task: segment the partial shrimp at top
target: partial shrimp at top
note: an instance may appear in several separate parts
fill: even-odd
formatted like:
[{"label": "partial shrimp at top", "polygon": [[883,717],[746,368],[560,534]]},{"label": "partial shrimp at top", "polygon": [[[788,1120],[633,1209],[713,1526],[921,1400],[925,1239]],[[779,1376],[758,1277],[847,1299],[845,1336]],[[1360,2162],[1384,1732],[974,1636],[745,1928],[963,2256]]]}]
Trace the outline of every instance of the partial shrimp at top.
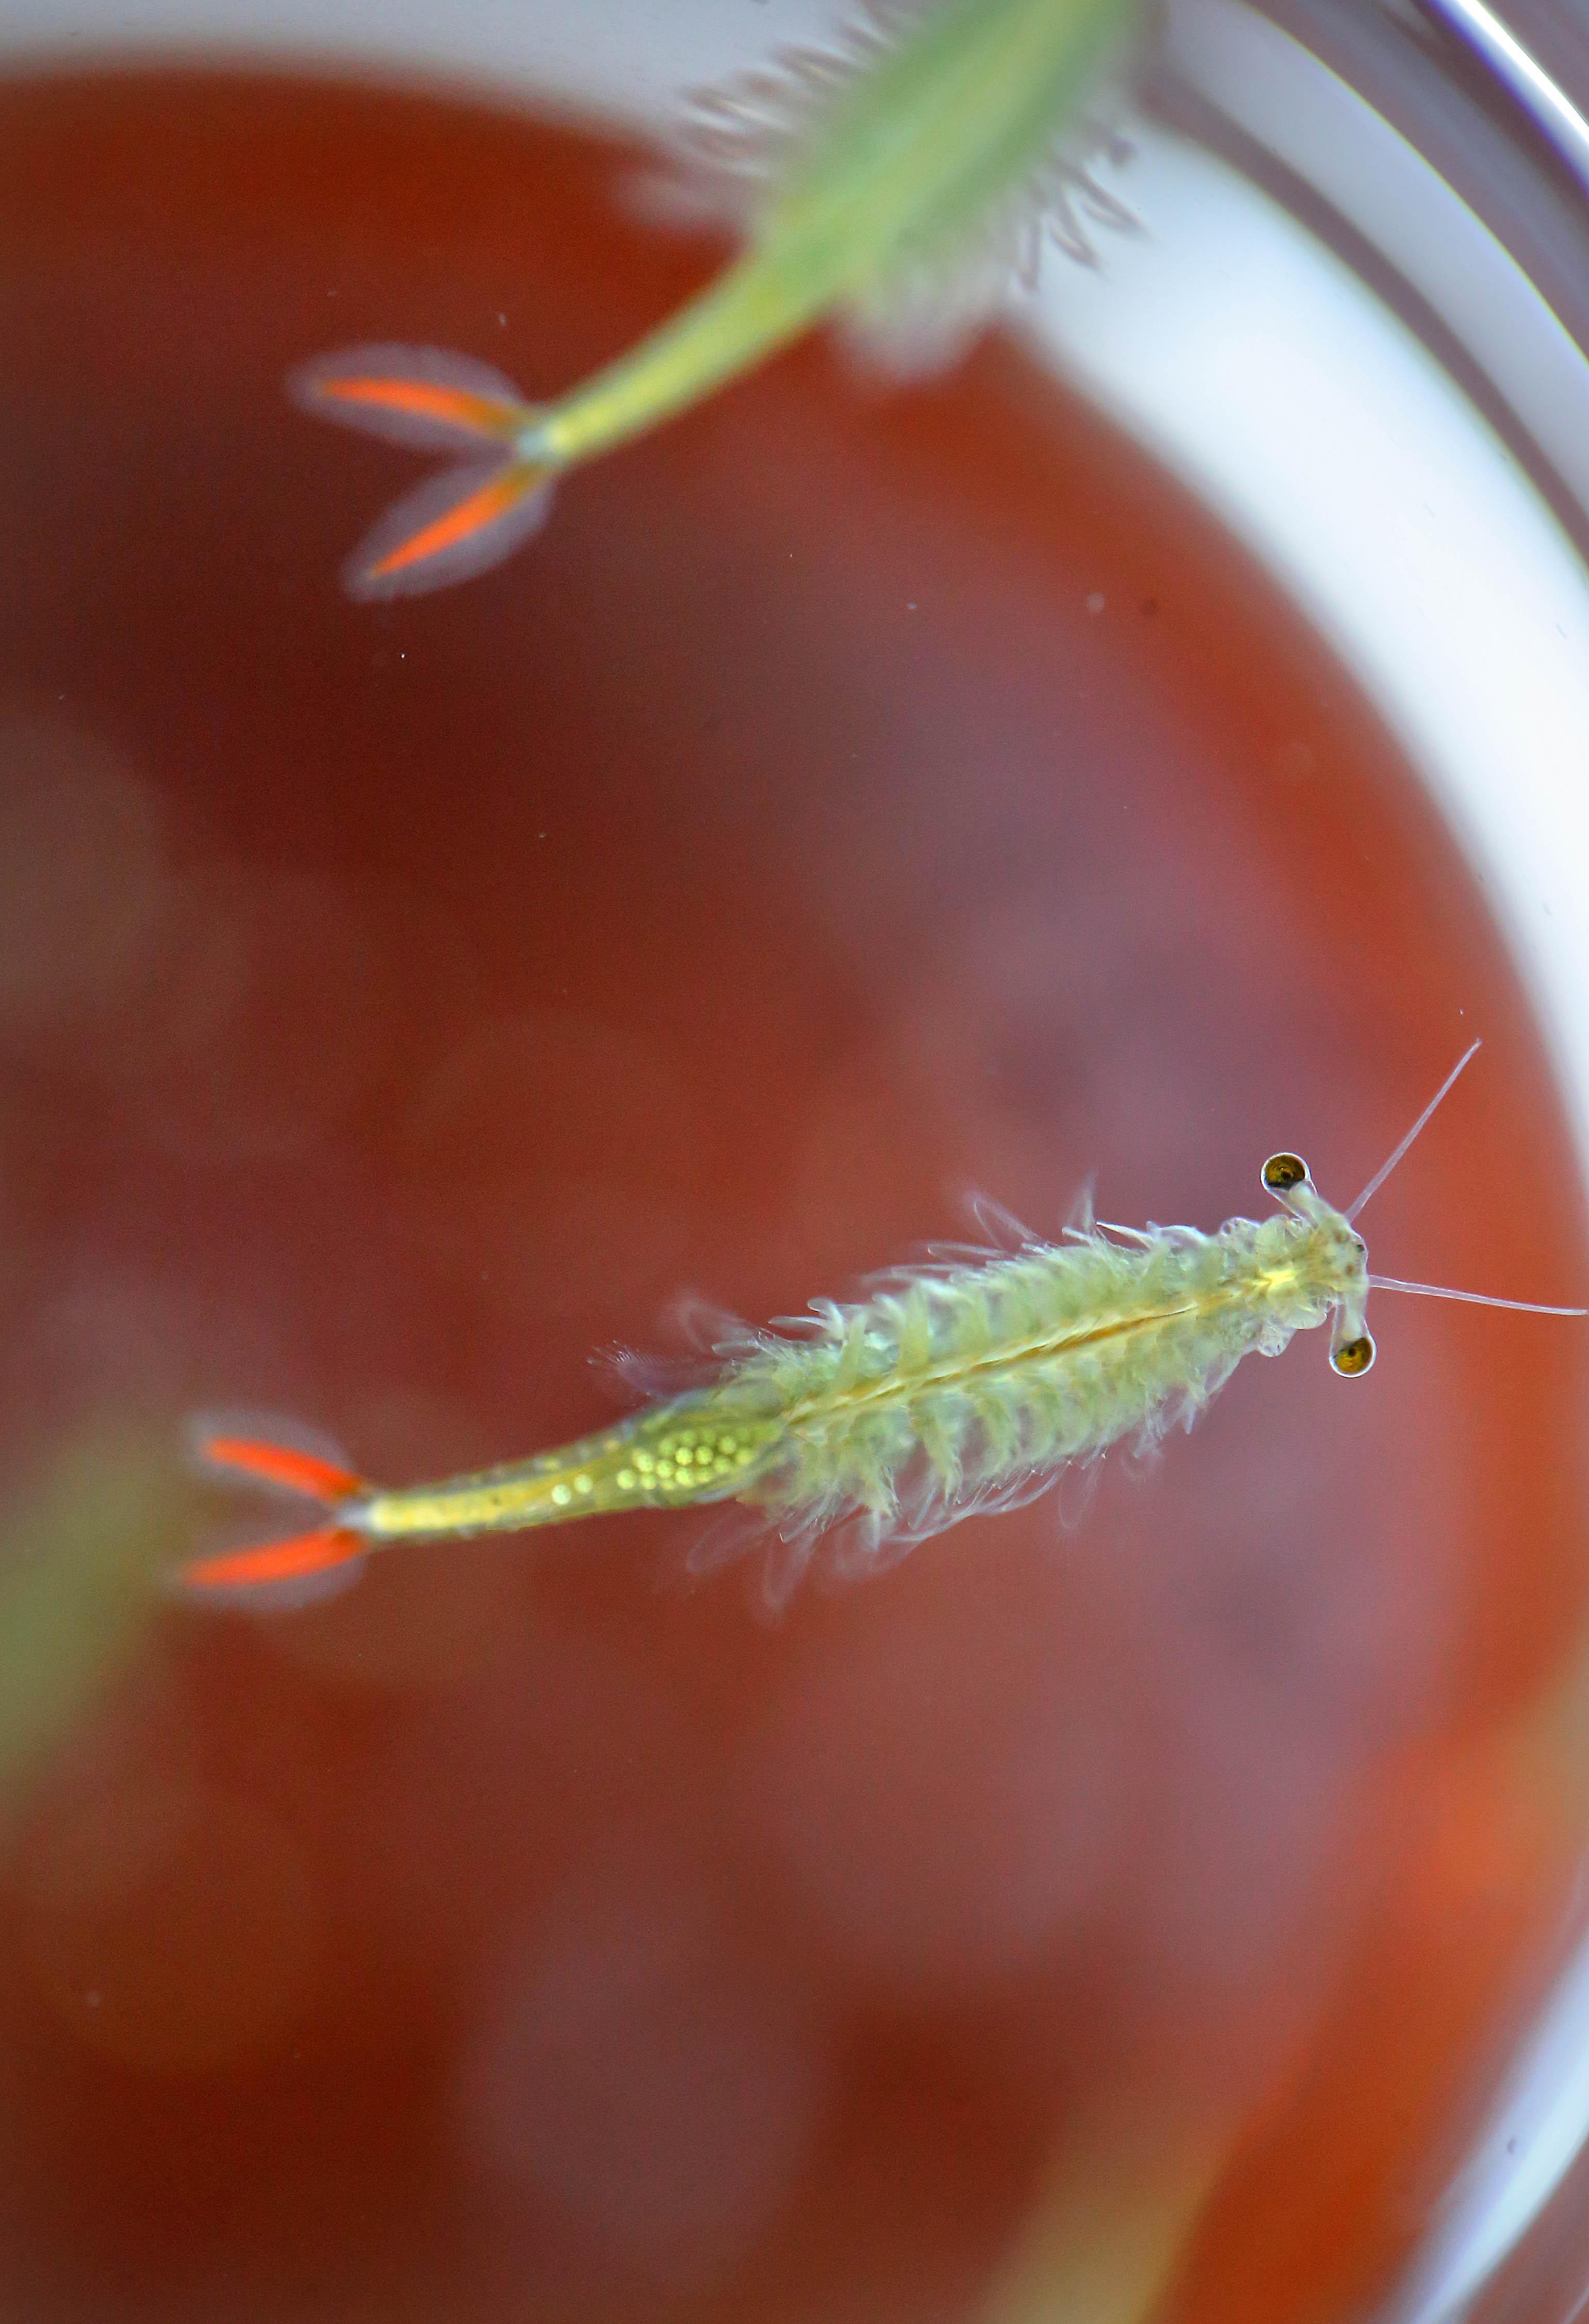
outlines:
[{"label": "partial shrimp at top", "polygon": [[758,75],[716,101],[719,115],[757,116],[758,137],[739,140],[747,250],[705,291],[629,352],[552,403],[529,403],[503,375],[466,356],[408,346],[368,346],[315,358],[292,374],[291,393],[305,409],[416,447],[464,456],[391,510],[344,569],[352,595],[375,598],[434,589],[486,569],[511,552],[544,519],[553,480],[693,404],[836,310],[918,359],[929,342],[953,340],[1018,267],[1029,272],[1045,232],[1081,257],[1090,251],[1077,209],[1117,226],[1133,220],[1064,147],[1079,107],[1143,9],[1144,0],[950,0],[927,11],[886,0],[850,41],[850,58],[821,52],[788,57],[782,83]]},{"label": "partial shrimp at top", "polygon": [[851,1570],[980,1512],[1017,1506],[1047,1489],[1068,1463],[1094,1460],[1122,1438],[1150,1446],[1178,1423],[1189,1428],[1246,1354],[1278,1355],[1298,1331],[1329,1324],[1331,1362],[1342,1376],[1361,1376],[1374,1359],[1365,1315],[1370,1289],[1397,1290],[1554,1314],[1584,1314],[1373,1275],[1355,1222],[1474,1053],[1470,1048],[1386,1163],[1344,1213],[1318,1194],[1300,1157],[1280,1152],[1264,1164],[1261,1180],[1280,1208],[1262,1222],[1233,1217],[1213,1235],[1185,1226],[1123,1229],[1082,1217],[1057,1245],[1026,1237],[1015,1249],[899,1269],[867,1301],[819,1302],[789,1330],[746,1331],[720,1346],[718,1376],[577,1441],[523,1460],[429,1484],[391,1489],[368,1483],[326,1447],[267,1441],[224,1422],[197,1423],[194,1448],[207,1470],[288,1496],[315,1514],[303,1532],[193,1560],[179,1577],[194,1593],[294,1600],[352,1580],[367,1553],[396,1544],[522,1530],[603,1513],[736,1502],[784,1545],[770,1594],[783,1594],[824,1536],[844,1532]]}]

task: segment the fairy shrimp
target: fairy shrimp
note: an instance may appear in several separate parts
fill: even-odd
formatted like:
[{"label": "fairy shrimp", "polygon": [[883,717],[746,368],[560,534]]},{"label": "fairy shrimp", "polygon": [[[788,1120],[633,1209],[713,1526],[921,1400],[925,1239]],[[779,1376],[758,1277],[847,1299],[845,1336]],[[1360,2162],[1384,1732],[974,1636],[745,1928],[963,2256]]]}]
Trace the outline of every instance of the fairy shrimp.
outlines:
[{"label": "fairy shrimp", "polygon": [[1361,1376],[1374,1360],[1365,1314],[1370,1290],[1393,1290],[1556,1315],[1585,1313],[1372,1275],[1355,1220],[1420,1132],[1478,1047],[1474,1043],[1356,1201],[1340,1212],[1317,1193],[1305,1162],[1291,1153],[1272,1155],[1260,1175],[1279,1209],[1260,1222],[1232,1217],[1213,1235],[1186,1225],[1129,1229],[1096,1222],[1088,1205],[1056,1245],[1022,1232],[1014,1249],[947,1255],[890,1273],[859,1303],[814,1302],[808,1314],[762,1331],[740,1325],[718,1343],[716,1377],[582,1439],[520,1461],[428,1484],[390,1489],[365,1481],[335,1452],[304,1438],[272,1443],[225,1422],[197,1423],[192,1444],[202,1466],[234,1482],[253,1482],[317,1513],[308,1530],[192,1560],[178,1578],[196,1593],[299,1599],[353,1580],[367,1553],[396,1544],[523,1530],[616,1511],[737,1504],[747,1520],[782,1540],[780,1595],[825,1536],[847,1530],[846,1564],[859,1570],[977,1513],[1018,1507],[1048,1489],[1069,1464],[1094,1461],[1122,1439],[1151,1448],[1176,1424],[1189,1428],[1245,1355],[1279,1355],[1297,1332],[1330,1324],[1329,1360],[1339,1375]]},{"label": "fairy shrimp", "polygon": [[291,374],[289,391],[302,408],[418,448],[464,456],[390,511],[344,569],[354,596],[382,597],[437,588],[494,566],[541,523],[556,477],[653,428],[747,371],[832,312],[912,362],[956,339],[997,300],[1012,271],[1032,272],[1045,231],[1078,257],[1091,254],[1077,209],[1117,226],[1134,222],[1067,147],[1066,132],[1144,0],[951,0],[924,13],[910,0],[877,0],[842,51],[789,54],[779,75],[754,74],[707,100],[712,158],[740,188],[734,208],[747,237],[745,253],[693,301],[621,356],[550,404],[529,403],[502,374],[467,356],[400,346],[368,346],[315,358]]}]

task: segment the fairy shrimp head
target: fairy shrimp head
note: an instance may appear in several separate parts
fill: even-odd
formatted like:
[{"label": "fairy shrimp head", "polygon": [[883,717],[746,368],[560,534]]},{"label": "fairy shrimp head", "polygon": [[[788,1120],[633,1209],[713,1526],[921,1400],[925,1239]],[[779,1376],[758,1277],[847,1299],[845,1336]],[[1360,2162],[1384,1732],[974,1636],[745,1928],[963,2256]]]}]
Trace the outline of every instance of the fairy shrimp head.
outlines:
[{"label": "fairy shrimp head", "polygon": [[1334,1313],[1329,1360],[1338,1374],[1354,1378],[1370,1370],[1376,1346],[1365,1324],[1369,1290],[1388,1290],[1534,1314],[1576,1317],[1586,1313],[1581,1308],[1542,1305],[1377,1275],[1369,1272],[1366,1244],[1353,1223],[1410,1150],[1482,1045],[1476,1041],[1465,1051],[1392,1153],[1345,1213],[1336,1209],[1317,1194],[1306,1162],[1294,1153],[1276,1153],[1263,1166],[1261,1183],[1282,1204],[1282,1215],[1256,1229],[1259,1244],[1267,1235],[1271,1243],[1254,1274],[1254,1292],[1272,1304],[1277,1333],[1319,1323]]},{"label": "fairy shrimp head", "polygon": [[1295,1309],[1295,1323],[1302,1327],[1320,1323],[1334,1311],[1329,1360],[1338,1373],[1350,1377],[1364,1373],[1373,1363],[1376,1348],[1365,1324],[1369,1287],[1366,1244],[1345,1215],[1317,1193],[1305,1160],[1287,1151],[1271,1157],[1262,1168],[1262,1184],[1282,1205],[1282,1213],[1258,1227],[1257,1242],[1270,1246],[1263,1255],[1267,1263],[1270,1294],[1277,1305]]}]

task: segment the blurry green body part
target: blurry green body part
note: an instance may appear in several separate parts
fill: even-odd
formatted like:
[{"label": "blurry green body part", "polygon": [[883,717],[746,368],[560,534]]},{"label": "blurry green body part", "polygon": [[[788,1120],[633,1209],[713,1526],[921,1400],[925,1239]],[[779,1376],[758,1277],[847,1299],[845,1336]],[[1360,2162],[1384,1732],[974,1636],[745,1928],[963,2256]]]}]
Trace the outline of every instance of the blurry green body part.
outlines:
[{"label": "blurry green body part", "polygon": [[160,1582],[174,1542],[191,1530],[198,1494],[164,1448],[130,1433],[108,1427],[82,1436],[61,1451],[45,1484],[32,1499],[0,1517],[0,1798],[22,1778],[70,1726],[115,1670],[133,1654],[159,1601]]},{"label": "blurry green body part", "polygon": [[[344,578],[355,596],[383,596],[432,589],[493,566],[538,525],[556,476],[642,433],[745,372],[824,317],[839,313],[907,365],[953,345],[1018,270],[1029,270],[1047,227],[1079,256],[1088,249],[1075,209],[1119,225],[1130,217],[1063,150],[1086,99],[1143,10],[1144,0],[946,0],[930,10],[894,6],[856,34],[853,58],[790,58],[785,84],[750,81],[760,117],[738,142],[746,252],[697,298],[628,353],[551,404],[528,404],[504,376],[470,358],[423,348],[369,346],[312,360],[293,375],[292,392],[303,407],[419,447],[464,456],[392,509],[352,558]],[[714,103],[730,120],[740,100],[732,90]]]}]

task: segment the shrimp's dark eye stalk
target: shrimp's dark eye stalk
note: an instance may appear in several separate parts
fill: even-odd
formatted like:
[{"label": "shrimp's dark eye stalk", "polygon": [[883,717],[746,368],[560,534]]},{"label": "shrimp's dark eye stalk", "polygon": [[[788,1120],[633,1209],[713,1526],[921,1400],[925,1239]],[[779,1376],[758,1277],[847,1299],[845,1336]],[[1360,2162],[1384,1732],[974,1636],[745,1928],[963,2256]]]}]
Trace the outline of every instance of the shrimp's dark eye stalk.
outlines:
[{"label": "shrimp's dark eye stalk", "polygon": [[1263,1167],[1262,1182],[1266,1191],[1281,1196],[1309,1181],[1309,1174],[1306,1162],[1294,1154],[1281,1152],[1271,1157]]},{"label": "shrimp's dark eye stalk", "polygon": [[1355,1377],[1367,1371],[1374,1361],[1375,1344],[1371,1335],[1364,1333],[1332,1349],[1329,1360],[1339,1375]]}]

